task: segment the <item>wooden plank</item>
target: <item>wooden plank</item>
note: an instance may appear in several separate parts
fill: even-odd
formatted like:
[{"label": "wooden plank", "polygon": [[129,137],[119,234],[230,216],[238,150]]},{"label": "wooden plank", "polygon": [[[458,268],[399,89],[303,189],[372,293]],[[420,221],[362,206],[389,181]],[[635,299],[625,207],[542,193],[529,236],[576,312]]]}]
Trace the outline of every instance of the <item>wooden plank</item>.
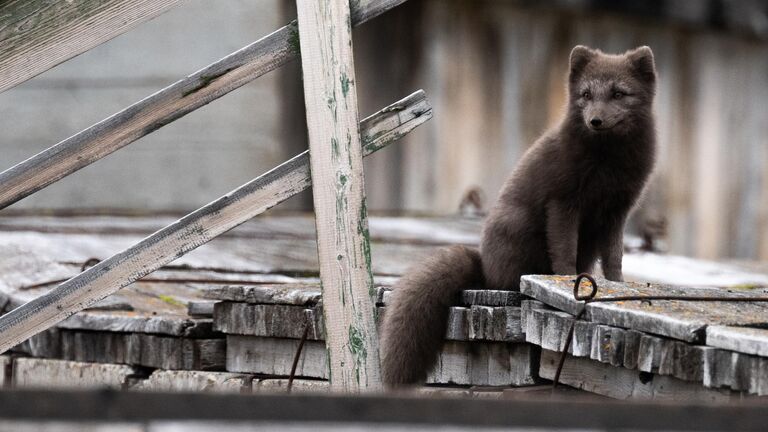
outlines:
[{"label": "wooden plank", "polygon": [[379,348],[375,322],[374,289],[371,270],[370,238],[368,228],[363,167],[358,115],[356,83],[353,55],[350,2],[346,0],[329,0],[322,2],[310,0],[297,0],[297,7],[306,112],[309,142],[320,273],[323,285],[324,301],[323,309],[332,389],[349,391],[374,390],[380,389]]},{"label": "wooden plank", "polygon": [[[710,325],[768,325],[768,303],[752,302],[718,302],[670,301],[632,301],[597,303],[591,303],[586,306],[585,319],[598,323],[666,336],[692,343],[703,343],[705,338],[705,329]],[[628,282],[621,283],[598,279],[599,296],[652,295],[671,295],[741,297],[760,295],[756,290],[742,291],[723,288],[699,288]],[[556,308],[575,315],[584,307],[583,303],[573,298],[573,276],[523,276],[520,291]]]},{"label": "wooden plank", "polygon": [[706,345],[716,347],[738,352],[766,357],[768,357],[768,329],[749,327],[719,326],[708,326],[706,330]]},{"label": "wooden plank", "polygon": [[252,375],[223,372],[195,371],[180,371],[156,370],[145,379],[139,381],[131,387],[132,390],[170,392],[193,392],[216,393],[251,393],[252,384],[254,380]]},{"label": "wooden plank", "polygon": [[21,388],[43,388],[47,389],[66,388],[110,388],[118,390],[126,387],[126,383],[130,376],[135,375],[139,372],[132,366],[112,364],[101,364],[45,359],[23,358],[15,358],[13,364],[13,386]]},{"label": "wooden plank", "polygon": [[[561,382],[573,387],[617,399],[640,400],[660,400],[696,402],[727,402],[733,397],[730,392],[722,390],[707,389],[698,384],[687,382],[670,377],[649,374],[640,376],[634,371],[587,359],[568,356],[560,378]],[[542,378],[553,379],[561,354],[550,351],[542,350],[539,374]]]},{"label": "wooden plank", "polygon": [[[97,264],[48,293],[0,317],[0,353],[127,285],[146,275],[236,226],[276,205],[308,187],[311,181],[308,156],[305,152],[219,199],[186,216],[175,223],[146,238],[137,244]],[[363,133],[364,154],[370,154],[405,134],[431,117],[431,111],[423,92],[417,92],[363,121],[361,129]]]},{"label": "wooden plank", "polygon": [[[428,375],[427,384],[438,384],[509,386],[528,385],[535,383],[535,366],[538,355],[537,349],[528,344],[490,343],[448,341],[444,346],[437,363]],[[284,377],[288,376],[299,341],[294,339],[283,339],[248,336],[227,335],[227,370],[231,372],[253,373]],[[296,376],[317,379],[328,379],[327,352],[323,343],[316,341],[306,341],[297,366]]]},{"label": "wooden plank", "polygon": [[[34,156],[0,173],[0,209],[5,207],[37,191],[195,110],[228,93],[279,67],[296,57],[299,52],[296,23],[293,22],[255,42],[190,75]],[[358,25],[401,3],[406,0],[366,0],[354,2],[354,24]],[[160,0],[141,0],[145,3],[160,3]],[[122,0],[125,5],[134,3]]]},{"label": "wooden plank", "polygon": [[439,356],[437,363],[427,376],[427,383],[432,384],[505,386],[530,385],[536,383],[536,372],[534,368],[538,354],[538,350],[530,344],[451,342],[445,344]]},{"label": "wooden plank", "polygon": [[214,329],[226,334],[232,334],[301,339],[304,333],[305,327],[309,324],[307,338],[311,340],[325,340],[325,335],[321,312],[306,308],[302,306],[284,305],[264,305],[229,302],[220,302],[214,306]]},{"label": "wooden plank", "polygon": [[225,342],[224,338],[214,339],[193,339],[133,333],[88,332],[61,330],[61,358],[68,360],[88,362],[126,364],[173,370],[223,370],[225,365]]},{"label": "wooden plank", "polygon": [[210,288],[205,291],[205,297],[210,299],[234,302],[242,302],[256,304],[275,304],[305,306],[312,306],[318,303],[322,295],[320,284],[266,284],[255,286],[244,286],[232,285]]},{"label": "wooden plank", "polygon": [[0,92],[7,90],[61,63],[109,40],[165,12],[177,4],[179,0],[110,0],[104,1],[88,0],[73,2],[31,0],[10,0],[0,5],[0,50],[3,54],[0,64]]},{"label": "wooden plank", "polygon": [[[297,339],[302,337],[306,323],[311,324],[306,337],[310,340],[325,340],[325,334],[322,311],[318,308],[310,309],[302,306],[288,305],[254,304],[229,302],[216,303],[214,317],[214,330],[228,334]],[[524,342],[525,337],[520,326],[520,307],[496,307],[474,306],[470,308],[451,306],[445,336],[445,340],[460,341]],[[379,322],[386,311],[386,307],[378,307]]]}]

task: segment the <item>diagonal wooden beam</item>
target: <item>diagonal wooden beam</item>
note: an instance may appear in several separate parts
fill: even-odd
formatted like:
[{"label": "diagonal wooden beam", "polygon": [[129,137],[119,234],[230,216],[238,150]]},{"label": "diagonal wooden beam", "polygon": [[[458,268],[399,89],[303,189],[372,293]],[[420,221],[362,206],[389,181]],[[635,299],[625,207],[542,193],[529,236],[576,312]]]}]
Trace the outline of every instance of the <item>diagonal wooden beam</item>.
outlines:
[{"label": "diagonal wooden beam", "polygon": [[103,43],[165,12],[177,4],[180,0],[89,0],[67,1],[32,0],[8,0],[0,3],[0,92],[15,86],[63,62]]},{"label": "diagonal wooden beam", "polygon": [[[240,224],[278,204],[309,187],[311,183],[309,153],[305,151],[261,176],[149,236],[135,245],[103,261],[60,285],[48,293],[23,305],[0,318],[0,354],[24,340],[98,301]],[[368,155],[395,141],[432,117],[432,111],[423,91],[419,91],[363,120],[360,124],[363,154]]]},{"label": "diagonal wooden beam", "polygon": [[[295,58],[299,51],[298,28],[294,22],[167,87],[63,141],[0,173],[0,210],[23,198],[98,160],[156,130],[275,69]],[[360,0],[352,2],[352,20],[354,25],[358,25],[404,2],[406,0]]]}]

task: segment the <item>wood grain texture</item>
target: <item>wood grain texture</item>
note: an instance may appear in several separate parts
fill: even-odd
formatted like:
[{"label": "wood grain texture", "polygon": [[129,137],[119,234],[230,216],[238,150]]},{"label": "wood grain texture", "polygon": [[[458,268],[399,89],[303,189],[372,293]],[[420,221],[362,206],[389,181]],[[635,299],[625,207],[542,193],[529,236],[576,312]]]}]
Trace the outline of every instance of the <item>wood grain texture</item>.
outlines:
[{"label": "wood grain texture", "polygon": [[[538,357],[538,349],[530,344],[522,344],[491,342],[468,342],[450,341],[445,344],[436,364],[428,375],[427,384],[438,384],[508,386],[532,385],[536,382],[535,367]],[[249,336],[227,335],[227,370],[231,372],[252,373],[285,377],[289,375],[291,366],[299,341],[294,339],[284,339]],[[328,379],[327,352],[323,343],[316,341],[306,341],[298,363],[296,376],[319,379]]]},{"label": "wood grain texture", "polygon": [[[36,333],[52,326],[76,312],[85,308],[238,225],[276,205],[308,187],[311,183],[308,156],[305,152],[146,238],[137,244],[99,263],[47,293],[0,317],[0,352],[3,352]],[[418,92],[363,121],[363,153],[367,155],[408,132],[431,117],[431,111],[422,91]]]},{"label": "wood grain texture", "polygon": [[138,25],[163,13],[177,4],[180,0],[110,0],[106,1],[88,0],[73,1],[12,0],[4,2],[0,8],[0,50],[3,54],[0,64],[0,93],[96,46],[132,29]]},{"label": "wood grain texture", "polygon": [[[5,207],[37,191],[193,111],[283,65],[297,56],[299,52],[297,28],[294,22],[153,94],[98,123],[0,173],[0,209]],[[374,17],[388,8],[396,6],[406,0],[371,0],[354,2],[356,25]],[[142,0],[142,3],[169,3],[156,0]],[[134,4],[128,1],[112,1],[111,3]]]},{"label": "wood grain texture", "polygon": [[[639,376],[636,372],[587,359],[568,356],[560,378],[562,383],[591,392],[617,399],[642,400],[658,400],[724,402],[730,400],[732,396],[730,391],[709,389],[693,383],[659,375]],[[553,379],[560,355],[551,351],[542,350],[539,374],[542,378]]]},{"label": "wood grain texture", "polygon": [[323,309],[332,389],[348,391],[375,390],[380,389],[379,350],[375,321],[374,290],[371,270],[370,243],[367,216],[362,155],[358,125],[357,91],[353,55],[349,0],[329,0],[321,2],[310,0],[297,0],[297,7],[306,112],[308,132],[319,260],[324,302]]},{"label": "wood grain texture", "polygon": [[[768,302],[710,302],[654,300],[650,302],[644,301],[600,302],[587,304],[584,318],[592,322],[631,329],[669,337],[692,343],[703,343],[705,339],[705,328],[710,325],[723,325],[760,326],[768,324]],[[766,295],[762,290],[737,290],[725,288],[700,288],[630,282],[621,283],[598,279],[599,297],[634,295],[672,295],[695,296],[746,297]],[[523,293],[554,307],[574,315],[584,307],[583,303],[573,298],[573,276],[524,276],[521,280],[521,289]]]}]

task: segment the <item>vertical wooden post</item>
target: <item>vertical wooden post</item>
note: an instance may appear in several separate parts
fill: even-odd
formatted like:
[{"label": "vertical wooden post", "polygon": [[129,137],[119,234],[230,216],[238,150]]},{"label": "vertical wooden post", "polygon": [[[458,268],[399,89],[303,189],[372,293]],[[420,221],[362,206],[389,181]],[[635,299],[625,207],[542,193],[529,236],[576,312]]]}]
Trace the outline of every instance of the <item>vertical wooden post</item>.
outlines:
[{"label": "vertical wooden post", "polygon": [[297,8],[309,142],[320,268],[323,290],[323,310],[325,322],[331,385],[336,390],[354,391],[380,389],[378,340],[374,319],[373,287],[370,269],[370,256],[361,147],[359,134],[355,76],[352,47],[349,0],[297,0]]}]

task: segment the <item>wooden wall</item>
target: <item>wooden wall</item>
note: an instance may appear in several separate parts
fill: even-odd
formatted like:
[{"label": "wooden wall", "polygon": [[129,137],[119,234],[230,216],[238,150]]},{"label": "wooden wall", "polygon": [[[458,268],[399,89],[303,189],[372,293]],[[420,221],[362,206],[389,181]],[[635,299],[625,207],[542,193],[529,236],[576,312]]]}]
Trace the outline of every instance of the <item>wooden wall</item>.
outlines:
[{"label": "wooden wall", "polygon": [[488,201],[493,200],[508,172],[536,137],[559,118],[563,110],[568,53],[575,44],[584,44],[610,52],[619,52],[647,43],[655,52],[660,78],[656,107],[661,151],[656,176],[632,225],[637,233],[651,221],[666,220],[667,241],[672,252],[711,258],[725,257],[768,259],[768,102],[768,42],[734,34],[680,27],[648,19],[632,19],[625,15],[587,14],[519,7],[516,3],[499,1],[415,0],[359,30],[355,41],[361,109],[364,114],[415,88],[424,88],[435,107],[435,119],[404,142],[367,161],[369,200],[371,208],[448,213],[456,211],[464,193],[472,187],[480,186]]}]

